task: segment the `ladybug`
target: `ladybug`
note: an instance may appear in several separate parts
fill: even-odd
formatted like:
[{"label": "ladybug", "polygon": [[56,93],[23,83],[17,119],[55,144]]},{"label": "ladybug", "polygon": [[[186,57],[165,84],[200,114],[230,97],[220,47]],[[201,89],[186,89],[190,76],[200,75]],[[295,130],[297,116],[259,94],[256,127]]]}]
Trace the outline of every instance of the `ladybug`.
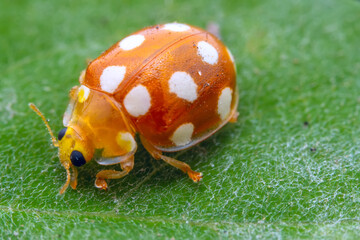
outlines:
[{"label": "ladybug", "polygon": [[141,29],[116,43],[94,60],[89,63],[86,70],[82,72],[79,79],[80,85],[70,89],[70,101],[63,118],[64,127],[55,138],[45,118],[33,104],[29,105],[44,121],[52,137],[53,145],[59,148],[58,156],[67,173],[67,181],[59,192],[63,194],[69,185],[75,190],[77,183],[77,169],[93,159],[100,165],[120,164],[122,171],[102,170],[96,174],[95,187],[106,190],[108,186],[106,180],[122,178],[132,170],[134,165],[134,155],[137,149],[135,136],[137,132],[145,149],[156,159],[160,159],[186,173],[196,183],[202,179],[202,174],[192,170],[188,164],[164,155],[163,152],[175,152],[189,148],[211,136],[228,122],[235,122],[238,115],[237,109],[238,99],[234,58],[227,47],[211,33],[196,27],[179,23],[170,23]]}]

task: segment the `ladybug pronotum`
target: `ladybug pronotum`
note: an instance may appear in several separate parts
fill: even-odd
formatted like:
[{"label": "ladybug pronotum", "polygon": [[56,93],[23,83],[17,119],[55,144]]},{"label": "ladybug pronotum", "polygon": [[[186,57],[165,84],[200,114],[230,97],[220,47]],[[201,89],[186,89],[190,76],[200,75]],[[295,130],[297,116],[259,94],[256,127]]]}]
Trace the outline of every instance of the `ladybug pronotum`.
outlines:
[{"label": "ladybug pronotum", "polygon": [[31,103],[30,107],[43,119],[51,135],[54,146],[59,148],[60,161],[67,171],[67,180],[60,191],[62,195],[69,185],[75,190],[77,183],[77,168],[94,159],[101,165],[120,164],[122,171],[102,170],[96,174],[95,187],[107,190],[107,179],[117,179],[125,176],[132,170],[137,144],[134,137],[137,132],[145,149],[156,159],[160,159],[188,174],[195,183],[202,179],[202,174],[192,170],[188,164],[162,154],[165,152],[175,152],[189,148],[211,136],[228,122],[235,122],[238,114],[237,110],[238,96],[236,84],[236,74],[234,60],[230,52],[222,42],[210,33],[199,28],[179,23],[170,23],[143,29],[119,41],[94,60],[89,63],[87,69],[79,76],[80,86],[73,87],[70,91],[70,102],[63,118],[64,128],[58,133],[58,139],[55,138],[46,120],[39,110]]}]

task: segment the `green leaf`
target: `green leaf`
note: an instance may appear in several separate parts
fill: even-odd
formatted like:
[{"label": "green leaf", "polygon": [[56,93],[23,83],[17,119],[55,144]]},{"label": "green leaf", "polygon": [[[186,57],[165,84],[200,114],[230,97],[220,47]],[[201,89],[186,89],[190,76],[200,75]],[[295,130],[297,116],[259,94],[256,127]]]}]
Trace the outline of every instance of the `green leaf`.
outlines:
[{"label": "green leaf", "polygon": [[[2,0],[0,10],[0,164],[0,216],[1,238],[113,238],[138,239],[259,238],[303,238],[352,239],[359,238],[360,202],[359,181],[360,173],[360,132],[359,127],[360,105],[360,1],[323,0],[213,1],[198,0],[112,1],[44,1],[40,0],[22,1]],[[137,151],[134,170],[124,179],[110,181],[107,193],[94,188],[95,175],[103,167],[93,163],[80,169],[78,190],[68,189],[65,195],[59,195],[58,191],[65,181],[65,171],[58,161],[56,148],[51,147],[48,134],[41,121],[26,105],[33,101],[45,114],[56,132],[62,128],[62,116],[68,101],[68,90],[78,82],[77,78],[86,65],[86,59],[96,57],[113,43],[134,31],[146,26],[173,21],[184,22],[205,28],[210,21],[219,25],[223,41],[228,45],[237,61],[238,81],[240,95],[239,120],[237,124],[229,124],[212,137],[190,150],[172,155],[192,166],[194,170],[203,172],[204,176],[202,183],[195,184],[184,174],[160,161],[153,160],[141,146]]]}]

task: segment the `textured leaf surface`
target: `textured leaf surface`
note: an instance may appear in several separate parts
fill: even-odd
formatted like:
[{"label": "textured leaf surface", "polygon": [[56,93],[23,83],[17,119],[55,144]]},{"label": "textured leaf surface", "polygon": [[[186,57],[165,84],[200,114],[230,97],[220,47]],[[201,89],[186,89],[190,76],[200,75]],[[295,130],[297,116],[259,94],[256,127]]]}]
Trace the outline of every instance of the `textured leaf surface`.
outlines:
[{"label": "textured leaf surface", "polygon": [[[0,238],[40,237],[44,238],[101,237],[150,238],[176,239],[189,238],[334,238],[359,238],[360,202],[359,182],[360,172],[359,130],[360,100],[360,2],[327,0],[211,1],[200,0],[196,1],[69,1],[17,1],[3,0],[0,5],[0,165]],[[179,171],[151,158],[141,146],[136,154],[135,169],[125,178],[110,182],[109,192],[98,191],[94,186],[94,176],[102,167],[92,163],[80,169],[79,185],[76,191],[69,189],[64,196],[57,193],[65,180],[65,172],[58,160],[55,149],[50,146],[49,137],[39,118],[26,106],[28,102],[35,102],[45,114],[56,131],[61,129],[61,118],[67,104],[67,92],[77,81],[80,71],[86,67],[86,58],[94,58],[113,43],[132,32],[145,26],[171,21],[185,22],[203,27],[211,21],[219,24],[222,37],[237,59],[238,81],[240,94],[239,123],[228,125],[214,136],[192,149],[173,155],[205,174],[203,181],[196,185]]]}]

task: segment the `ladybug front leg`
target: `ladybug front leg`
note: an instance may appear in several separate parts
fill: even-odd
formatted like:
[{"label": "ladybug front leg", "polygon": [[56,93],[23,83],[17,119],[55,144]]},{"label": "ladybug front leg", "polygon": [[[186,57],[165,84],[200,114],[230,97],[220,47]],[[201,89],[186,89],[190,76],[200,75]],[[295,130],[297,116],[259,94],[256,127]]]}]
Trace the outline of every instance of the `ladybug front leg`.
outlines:
[{"label": "ladybug front leg", "polygon": [[77,180],[78,174],[77,168],[72,165],[71,164],[71,168],[73,173],[71,176],[70,181],[70,186],[73,188],[71,189],[76,189],[77,184]]},{"label": "ladybug front leg", "polygon": [[193,171],[189,165],[173,158],[162,155],[162,152],[156,149],[149,143],[147,141],[144,137],[140,136],[140,138],[146,150],[156,159],[161,159],[167,163],[181,170],[185,173],[187,173],[190,178],[195,182],[199,182],[202,178],[203,177],[202,173],[197,172]]},{"label": "ladybug front leg", "polygon": [[125,176],[133,169],[134,163],[134,156],[132,155],[124,161],[120,162],[120,165],[122,169],[122,171],[110,170],[103,170],[97,173],[96,177],[95,186],[100,189],[107,190],[108,186],[106,179],[117,179],[121,178]]}]

